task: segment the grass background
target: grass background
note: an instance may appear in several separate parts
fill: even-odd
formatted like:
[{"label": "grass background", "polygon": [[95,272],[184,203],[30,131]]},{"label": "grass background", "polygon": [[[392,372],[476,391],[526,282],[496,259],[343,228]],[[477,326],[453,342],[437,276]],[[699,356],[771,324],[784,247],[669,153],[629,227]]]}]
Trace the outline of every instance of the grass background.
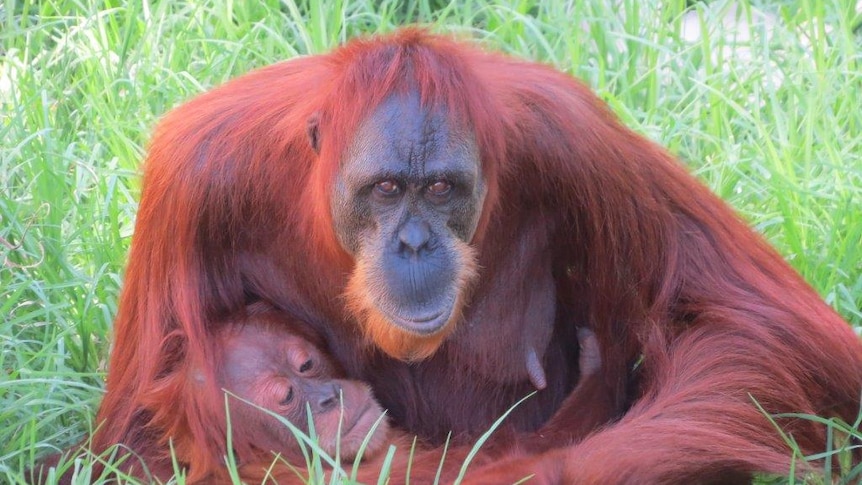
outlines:
[{"label": "grass background", "polygon": [[434,30],[472,37],[492,48],[550,63],[587,81],[630,126],[676,152],[691,170],[754,225],[854,327],[862,326],[862,3],[851,0],[712,1],[703,3],[679,0],[487,1],[404,0],[308,1],[190,1],[0,0],[0,366],[0,482],[18,483],[35,458],[78,441],[89,429],[102,393],[111,326],[137,206],[139,166],[151,128],[162,114],[190,97],[252,69],[295,56],[322,52],[358,34],[390,31],[406,23],[429,23]]}]

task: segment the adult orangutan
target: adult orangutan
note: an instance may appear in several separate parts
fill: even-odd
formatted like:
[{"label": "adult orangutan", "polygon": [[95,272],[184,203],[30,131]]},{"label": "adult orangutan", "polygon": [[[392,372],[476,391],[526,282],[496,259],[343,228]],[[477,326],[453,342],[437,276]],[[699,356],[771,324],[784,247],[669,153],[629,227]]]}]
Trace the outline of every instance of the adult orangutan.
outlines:
[{"label": "adult orangutan", "polygon": [[[298,58],[258,70],[194,99],[170,113],[157,128],[146,163],[141,203],[118,318],[95,450],[121,442],[152,461],[167,455],[169,439],[193,479],[220,466],[226,443],[218,417],[223,401],[216,381],[214,323],[250,303],[261,300],[314,326],[348,376],[368,382],[396,425],[432,443],[441,443],[450,430],[464,442],[478,435],[523,395],[539,390],[506,419],[504,429],[524,433],[552,451],[477,471],[475,481],[539,472],[542,482],[642,483],[739,478],[757,472],[788,473],[791,452],[758,405],[770,413],[799,412],[856,419],[862,387],[862,345],[846,323],[756,234],[661,148],[623,126],[585,86],[550,67],[511,58],[409,28],[387,36],[353,41],[327,55]],[[577,326],[592,328],[602,351],[601,385],[579,389]],[[808,454],[825,449],[824,428],[810,421],[782,418],[776,420]]]}]

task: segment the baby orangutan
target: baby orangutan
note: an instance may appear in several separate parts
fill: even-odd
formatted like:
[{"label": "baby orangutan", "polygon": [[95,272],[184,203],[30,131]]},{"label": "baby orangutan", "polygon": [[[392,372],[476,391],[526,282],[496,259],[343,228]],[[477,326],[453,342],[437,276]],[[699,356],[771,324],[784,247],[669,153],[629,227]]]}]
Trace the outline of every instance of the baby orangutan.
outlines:
[{"label": "baby orangutan", "polygon": [[[290,467],[279,467],[267,472],[273,457],[270,452],[280,453],[286,461],[301,468],[305,461],[296,437],[285,424],[258,408],[267,409],[279,415],[307,434],[309,409],[320,448],[333,458],[338,451],[343,463],[350,463],[358,455],[363,442],[377,424],[376,428],[362,451],[363,465],[357,478],[362,482],[375,481],[387,448],[392,443],[398,450],[389,468],[394,484],[408,473],[415,483],[429,483],[435,479],[444,450],[420,444],[411,454],[412,437],[402,431],[391,428],[369,386],[360,381],[341,379],[336,364],[324,350],[323,342],[301,322],[260,303],[247,307],[246,317],[227,321],[216,335],[217,348],[222,358],[216,374],[221,387],[253,405],[237,400],[230,400],[230,419],[235,435],[253,443],[256,453],[238,453],[243,479],[256,484],[269,475],[277,483],[305,483]],[[599,380],[600,358],[596,339],[591,332],[584,330],[577,335],[581,343],[580,364],[583,374],[578,386],[595,385]],[[521,442],[512,436],[483,446],[482,452],[473,459],[473,464],[480,466],[502,456],[517,458],[524,447],[538,451],[547,443]],[[447,466],[440,470],[443,483],[453,481],[470,451],[471,446],[455,446],[445,450]],[[566,437],[549,430],[545,435],[548,441],[566,441]],[[466,483],[472,483],[468,473]]]},{"label": "baby orangutan", "polygon": [[[348,468],[358,454],[366,437],[370,435],[361,456],[363,461],[357,476],[359,483],[375,483],[387,457],[388,446],[395,445],[396,451],[387,465],[391,483],[404,483],[408,478],[415,483],[431,483],[439,477],[441,483],[452,483],[472,448],[468,445],[433,448],[421,442],[414,444],[413,436],[389,425],[369,386],[362,381],[342,379],[338,365],[327,352],[323,340],[303,322],[260,302],[247,307],[243,313],[221,322],[214,335],[217,385],[240,398],[228,400],[235,456],[240,467],[241,478],[247,483],[306,484],[302,475],[306,460],[297,438],[285,424],[261,408],[279,415],[308,435],[309,410],[319,446],[330,457],[340,456],[342,465]],[[530,461],[523,451],[537,453],[571,439],[553,417],[540,432],[531,437],[496,433],[492,441],[484,444],[479,454],[473,458],[471,468],[486,465],[503,456],[516,472],[521,464],[517,457]],[[598,343],[593,333],[583,329],[579,332],[581,377],[577,387],[589,386],[602,389]],[[171,463],[147,462],[151,474],[166,482],[174,471]],[[43,461],[42,466],[30,471],[33,483],[42,483],[47,479],[42,475],[61,458],[58,454]],[[225,468],[194,482],[210,484],[233,483]],[[290,466],[273,466],[274,453],[278,453]],[[594,423],[596,427],[607,421],[608,416],[598,416]],[[467,474],[465,484],[479,484]],[[70,483],[71,475],[61,478],[61,483]],[[194,372],[191,378],[200,380],[200,373]],[[438,468],[445,452],[445,466]],[[513,471],[501,470],[501,477]]]},{"label": "baby orangutan", "polygon": [[[352,460],[358,453],[365,437],[378,425],[363,451],[363,457],[371,457],[388,443],[389,424],[381,417],[384,411],[373,396],[370,387],[361,381],[339,379],[336,365],[321,348],[319,340],[298,322],[261,305],[251,305],[247,321],[229,323],[219,330],[217,337],[222,354],[218,375],[219,385],[240,398],[281,416],[308,435],[309,409],[320,448],[333,458],[337,453],[345,460]],[[245,402],[230,400],[230,415],[232,426],[255,438],[255,446],[263,450],[280,453],[287,458],[301,458],[300,446],[290,429],[276,418]]]}]

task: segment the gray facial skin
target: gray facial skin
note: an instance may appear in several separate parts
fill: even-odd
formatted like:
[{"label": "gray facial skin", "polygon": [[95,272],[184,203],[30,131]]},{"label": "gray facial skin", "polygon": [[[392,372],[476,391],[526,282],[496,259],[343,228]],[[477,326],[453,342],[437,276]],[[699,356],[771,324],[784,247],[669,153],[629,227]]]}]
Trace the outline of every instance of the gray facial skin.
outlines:
[{"label": "gray facial skin", "polygon": [[486,190],[481,174],[478,150],[472,136],[452,126],[443,112],[431,112],[420,105],[418,95],[393,96],[380,105],[361,126],[348,150],[340,172],[336,178],[331,201],[333,220],[340,243],[367,271],[368,287],[376,307],[391,321],[407,330],[421,334],[434,333],[448,321],[458,294],[457,270],[463,262],[457,248],[457,241],[467,243],[472,238],[479,220]]}]

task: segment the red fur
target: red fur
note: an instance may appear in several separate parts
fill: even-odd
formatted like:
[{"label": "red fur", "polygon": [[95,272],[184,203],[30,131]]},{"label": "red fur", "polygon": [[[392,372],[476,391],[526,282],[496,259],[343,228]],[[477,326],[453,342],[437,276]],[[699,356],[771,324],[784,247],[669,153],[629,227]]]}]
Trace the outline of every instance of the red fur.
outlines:
[{"label": "red fur", "polygon": [[[474,46],[408,28],[389,36],[353,41],[328,55],[298,58],[253,72],[188,102],[168,115],[156,130],[146,163],[142,198],[115,330],[106,394],[98,415],[101,425],[94,439],[96,451],[121,442],[140,453],[156,469],[165,470],[170,439],[194,480],[221,466],[225,448],[222,395],[214,385],[189,382],[189,369],[203,369],[202,383],[215,383],[213,330],[207,324],[242,308],[251,299],[265,300],[316,325],[351,378],[367,379],[398,425],[437,444],[452,429],[459,440],[475,437],[531,388],[521,357],[535,349],[547,374],[548,386],[513,412],[503,428],[524,432],[536,430],[555,412],[553,430],[566,430],[563,448],[502,464],[473,477],[477,482],[496,473],[540,471],[546,481],[617,482],[675,482],[759,471],[787,472],[791,453],[753,400],[770,413],[808,412],[854,420],[862,387],[862,346],[847,324],[752,230],[661,148],[623,126],[585,86],[554,69],[484,51]],[[339,248],[331,226],[329,186],[357,126],[387,95],[417,89],[425,107],[444,107],[452,123],[473,130],[489,191],[474,246],[479,274],[460,321],[431,357],[408,366],[364,345],[362,327],[345,307],[344,291],[354,264]],[[603,382],[612,399],[593,401],[579,390],[563,401],[578,380],[576,325],[591,327],[601,345]],[[804,420],[780,419],[807,454],[825,449],[823,427]],[[311,116],[320,116],[320,155],[309,146],[305,129]],[[615,414],[622,419],[589,434]],[[631,367],[642,356],[637,374]]]}]

